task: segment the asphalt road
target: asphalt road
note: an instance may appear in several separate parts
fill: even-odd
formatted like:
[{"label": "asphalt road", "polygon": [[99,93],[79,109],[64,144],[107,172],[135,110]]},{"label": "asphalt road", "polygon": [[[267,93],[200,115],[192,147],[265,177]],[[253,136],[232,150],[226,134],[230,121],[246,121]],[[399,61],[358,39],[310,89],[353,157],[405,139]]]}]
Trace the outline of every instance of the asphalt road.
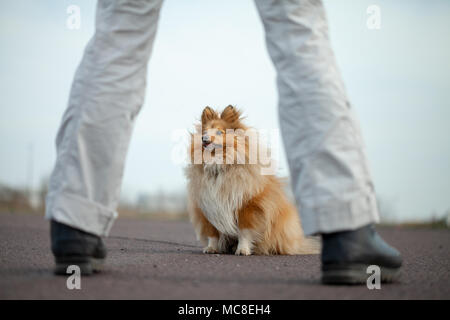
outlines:
[{"label": "asphalt road", "polygon": [[105,241],[109,251],[106,269],[102,274],[81,278],[81,290],[69,290],[66,286],[66,277],[52,275],[53,259],[49,249],[49,223],[39,216],[22,214],[0,214],[0,299],[450,299],[450,230],[391,228],[379,228],[381,235],[402,252],[405,261],[400,282],[381,286],[381,290],[370,290],[363,286],[325,286],[320,284],[320,262],[318,256],[260,256],[208,255],[202,253],[200,244],[196,242],[191,224],[183,221],[158,221],[131,219],[118,219],[109,237]]}]

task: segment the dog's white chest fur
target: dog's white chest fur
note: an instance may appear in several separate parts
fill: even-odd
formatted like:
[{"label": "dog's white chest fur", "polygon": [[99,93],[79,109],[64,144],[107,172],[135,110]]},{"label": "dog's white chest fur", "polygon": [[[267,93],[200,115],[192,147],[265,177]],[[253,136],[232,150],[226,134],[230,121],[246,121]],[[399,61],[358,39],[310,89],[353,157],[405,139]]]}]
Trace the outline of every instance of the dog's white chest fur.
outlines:
[{"label": "dog's white chest fur", "polygon": [[199,190],[199,206],[210,223],[220,232],[227,235],[237,237],[238,235],[238,211],[242,206],[245,190],[245,186],[236,184],[236,181],[232,181],[232,177],[228,176],[227,173],[221,171],[211,166],[210,168],[205,168],[206,174],[202,177],[201,190]]}]

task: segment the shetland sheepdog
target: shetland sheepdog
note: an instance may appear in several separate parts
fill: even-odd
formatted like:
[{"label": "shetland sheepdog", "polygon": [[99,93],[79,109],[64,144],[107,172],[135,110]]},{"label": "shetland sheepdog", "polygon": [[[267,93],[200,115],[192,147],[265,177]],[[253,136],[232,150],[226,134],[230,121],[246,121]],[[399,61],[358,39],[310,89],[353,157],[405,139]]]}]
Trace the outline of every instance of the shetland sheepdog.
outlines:
[{"label": "shetland sheepdog", "polygon": [[298,213],[295,207],[288,199],[284,191],[282,182],[273,174],[263,174],[264,166],[261,162],[260,152],[256,152],[255,141],[248,132],[252,130],[243,123],[240,111],[230,105],[220,113],[206,106],[201,116],[201,123],[196,125],[196,131],[192,133],[189,151],[191,161],[185,171],[188,182],[188,212],[198,238],[204,245],[203,253],[233,253],[237,255],[315,254],[319,252],[320,244],[316,239],[304,237]]}]

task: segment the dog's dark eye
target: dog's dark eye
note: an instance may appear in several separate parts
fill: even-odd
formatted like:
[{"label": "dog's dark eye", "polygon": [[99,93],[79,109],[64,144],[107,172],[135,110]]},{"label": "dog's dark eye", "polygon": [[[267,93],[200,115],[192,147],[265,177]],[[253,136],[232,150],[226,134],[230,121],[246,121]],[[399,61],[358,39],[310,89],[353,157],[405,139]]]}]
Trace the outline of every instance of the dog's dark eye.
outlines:
[{"label": "dog's dark eye", "polygon": [[222,133],[219,129],[216,133],[217,135],[221,135]]}]

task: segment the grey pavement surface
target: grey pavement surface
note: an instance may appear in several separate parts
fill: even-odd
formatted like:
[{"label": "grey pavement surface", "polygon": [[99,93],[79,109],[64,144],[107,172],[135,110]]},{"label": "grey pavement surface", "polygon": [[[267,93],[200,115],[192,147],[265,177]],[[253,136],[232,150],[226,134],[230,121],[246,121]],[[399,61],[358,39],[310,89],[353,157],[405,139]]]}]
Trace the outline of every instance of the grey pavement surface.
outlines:
[{"label": "grey pavement surface", "polygon": [[325,286],[320,284],[320,261],[318,255],[302,256],[261,256],[207,255],[202,253],[200,244],[195,240],[193,229],[188,221],[157,221],[137,219],[118,219],[110,235],[105,241],[109,253],[105,272],[93,276],[81,277],[81,290],[69,290],[66,286],[66,277],[52,275],[53,259],[50,252],[49,225],[41,216],[26,214],[0,214],[0,299],[450,299],[450,230],[444,229],[378,228],[381,235],[402,252],[405,261],[400,282],[392,284],[382,284],[381,290],[369,290],[364,286]]}]

